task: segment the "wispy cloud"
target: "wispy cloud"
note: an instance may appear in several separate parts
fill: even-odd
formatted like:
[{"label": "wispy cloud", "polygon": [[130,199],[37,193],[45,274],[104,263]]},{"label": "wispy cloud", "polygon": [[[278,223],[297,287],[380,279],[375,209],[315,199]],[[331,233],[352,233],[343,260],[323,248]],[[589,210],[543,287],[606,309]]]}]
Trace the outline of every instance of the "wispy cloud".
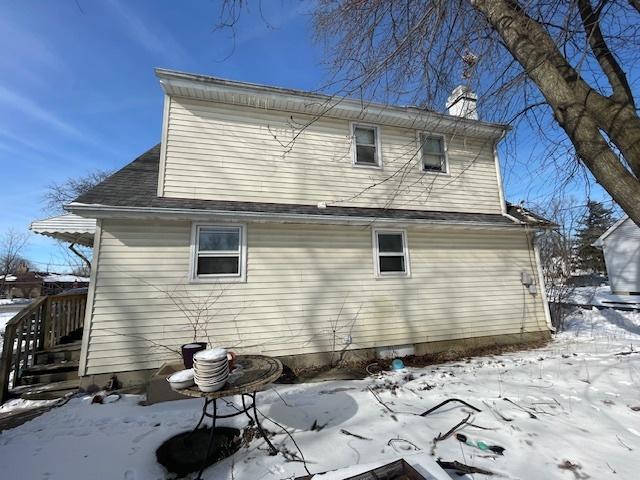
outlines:
[{"label": "wispy cloud", "polygon": [[14,133],[5,127],[0,130],[0,147],[4,147],[6,151],[12,150],[13,153],[17,153],[24,156],[25,154],[32,155],[36,157],[45,157],[51,159],[51,158],[68,161],[68,156],[62,155],[55,150],[46,145],[41,144],[35,141],[30,140],[28,136],[21,136]]},{"label": "wispy cloud", "polygon": [[117,14],[126,29],[128,36],[152,53],[175,64],[182,64],[190,61],[190,55],[170,33],[164,28],[157,24],[153,24],[153,29],[146,23],[132,10],[117,0],[111,0],[109,3]]},{"label": "wispy cloud", "polygon": [[[122,154],[122,150],[99,138],[85,128],[81,130],[72,124],[61,118],[53,112],[44,108],[39,104],[23,95],[0,84],[0,106],[15,111],[15,117],[21,115],[31,120],[35,120],[45,127],[60,133],[60,136],[82,145],[118,156]],[[10,140],[12,144],[17,143],[29,148],[34,151],[49,156],[56,156],[49,146],[35,143],[22,136],[13,134],[3,125],[0,129],[0,139],[4,138]],[[70,158],[65,156],[66,161],[73,162]],[[7,125],[6,116],[2,120]]]},{"label": "wispy cloud", "polygon": [[3,104],[19,112],[35,119],[41,121],[65,134],[77,137],[82,137],[81,132],[71,124],[61,119],[53,113],[45,109],[32,100],[0,84],[0,104]]},{"label": "wispy cloud", "polygon": [[50,77],[51,73],[62,74],[67,73],[67,66],[55,49],[40,38],[35,32],[20,28],[16,22],[9,21],[7,17],[0,17],[0,41],[3,46],[3,54],[0,58],[0,64],[5,72],[14,72],[32,82],[42,83]]}]

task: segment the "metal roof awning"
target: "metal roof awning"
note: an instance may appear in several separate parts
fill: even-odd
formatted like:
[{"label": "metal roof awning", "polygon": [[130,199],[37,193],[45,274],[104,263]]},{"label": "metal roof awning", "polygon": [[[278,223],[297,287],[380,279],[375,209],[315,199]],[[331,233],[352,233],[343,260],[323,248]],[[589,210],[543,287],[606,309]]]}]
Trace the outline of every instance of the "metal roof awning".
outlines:
[{"label": "metal roof awning", "polygon": [[86,218],[73,214],[70,213],[52,217],[45,219],[32,222],[29,229],[35,233],[66,242],[92,247],[96,228],[96,220],[92,218]]}]

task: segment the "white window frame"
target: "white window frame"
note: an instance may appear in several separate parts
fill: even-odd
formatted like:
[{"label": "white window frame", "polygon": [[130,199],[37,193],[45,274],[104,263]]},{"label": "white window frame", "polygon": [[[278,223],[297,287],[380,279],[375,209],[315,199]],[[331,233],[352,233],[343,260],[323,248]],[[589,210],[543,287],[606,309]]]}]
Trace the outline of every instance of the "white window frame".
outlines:
[{"label": "white window frame", "polygon": [[[416,139],[418,147],[419,155],[419,159],[418,163],[419,171],[424,174],[428,174],[448,176],[450,175],[449,167],[448,150],[448,146],[445,135],[430,132],[426,131],[417,131],[416,135]],[[425,170],[423,166],[423,159],[421,135],[425,135],[428,137],[441,139],[443,144],[444,158],[444,171]]]},{"label": "white window frame", "polygon": [[[382,170],[383,165],[382,161],[381,140],[381,130],[378,125],[362,123],[360,122],[351,122],[350,125],[352,160],[352,166],[355,168],[373,169]],[[375,130],[375,144],[376,164],[357,163],[357,148],[355,132],[356,127],[360,127]]]},{"label": "white window frame", "polygon": [[[193,223],[191,231],[189,279],[191,283],[234,283],[246,281],[247,247],[247,228],[245,224],[205,223]],[[197,274],[197,262],[199,255],[199,250],[198,246],[199,240],[199,233],[202,228],[210,228],[227,229],[238,228],[240,231],[239,252],[239,272],[236,274]],[[231,256],[227,254],[209,255],[207,256]]]},{"label": "white window frame", "polygon": [[[399,278],[397,277],[407,278],[411,276],[410,258],[409,253],[406,229],[401,228],[395,229],[373,229],[372,230],[373,254],[375,278]],[[379,251],[378,234],[398,234],[402,235],[402,240],[404,260],[405,270],[404,272],[381,272],[379,264],[379,256],[399,256],[398,253],[394,254],[387,252],[380,253]]]}]

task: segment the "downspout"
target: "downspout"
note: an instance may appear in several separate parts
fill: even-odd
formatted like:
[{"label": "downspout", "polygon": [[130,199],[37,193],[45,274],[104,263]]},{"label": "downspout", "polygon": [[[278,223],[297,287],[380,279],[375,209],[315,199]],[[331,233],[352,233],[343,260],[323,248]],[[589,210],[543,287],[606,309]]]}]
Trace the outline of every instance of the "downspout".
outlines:
[{"label": "downspout", "polygon": [[544,279],[539,250],[535,237],[532,238],[532,244],[534,252],[537,269],[538,277],[538,282],[540,287],[540,291],[542,299],[546,323],[550,331],[554,333],[557,331],[553,326],[550,312]]},{"label": "downspout", "polygon": [[97,218],[94,238],[93,255],[91,263],[90,280],[87,296],[83,328],[83,333],[79,365],[79,376],[82,377],[86,375],[87,369],[88,350],[90,341],[94,302],[98,269],[100,253],[102,230],[102,220]]}]

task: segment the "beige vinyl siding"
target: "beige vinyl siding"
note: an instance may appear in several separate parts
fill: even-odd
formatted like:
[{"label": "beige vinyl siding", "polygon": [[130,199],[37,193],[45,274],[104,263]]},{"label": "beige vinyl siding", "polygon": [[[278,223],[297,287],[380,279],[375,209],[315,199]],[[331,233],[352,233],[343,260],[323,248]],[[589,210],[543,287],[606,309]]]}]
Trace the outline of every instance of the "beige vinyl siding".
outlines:
[{"label": "beige vinyl siding", "polygon": [[187,305],[223,288],[223,292],[214,309],[208,334],[214,343],[236,348],[239,352],[283,355],[329,351],[333,340],[329,332],[336,327],[340,347],[345,336],[352,335],[352,349],[512,333],[546,330],[542,300],[527,293],[519,281],[522,269],[535,276],[535,261],[523,231],[480,231],[429,227],[406,229],[411,265],[411,278],[374,278],[371,228],[348,226],[248,223],[247,282],[223,285],[188,283],[191,222],[103,220],[87,362],[87,375],[158,367],[163,361],[177,357],[156,345],[161,344],[175,349],[191,340],[189,324],[163,291],[169,290],[185,299]]},{"label": "beige vinyl siding", "polygon": [[[447,135],[450,176],[421,172],[417,131],[381,125],[379,129],[383,170],[353,167],[350,121],[313,117],[257,108],[241,107],[202,101],[171,97],[161,191],[168,197],[286,203],[316,204],[323,201],[333,205],[501,213],[498,181],[491,140],[458,135]],[[309,124],[301,132],[299,127]]]}]

